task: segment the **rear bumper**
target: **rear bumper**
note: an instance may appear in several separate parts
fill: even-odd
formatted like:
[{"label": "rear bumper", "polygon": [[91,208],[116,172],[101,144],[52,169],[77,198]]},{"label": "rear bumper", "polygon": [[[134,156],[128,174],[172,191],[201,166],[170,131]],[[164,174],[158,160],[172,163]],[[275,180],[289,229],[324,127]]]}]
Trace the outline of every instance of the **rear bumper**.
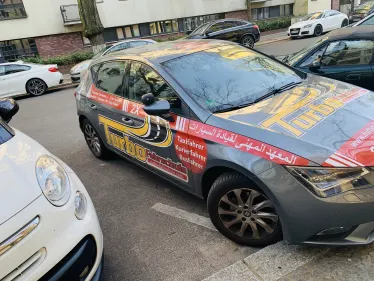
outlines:
[{"label": "rear bumper", "polygon": [[79,73],[70,73],[71,79],[73,83],[77,83],[80,82],[81,78],[81,74]]},{"label": "rear bumper", "polygon": [[338,195],[327,198],[317,197],[308,190],[286,170],[281,166],[277,166],[257,176],[265,185],[262,190],[269,191],[269,196],[274,201],[277,211],[280,216],[284,238],[288,242],[292,244],[304,244],[349,245],[360,245],[372,243],[374,240],[374,188],[351,191],[345,192]]}]

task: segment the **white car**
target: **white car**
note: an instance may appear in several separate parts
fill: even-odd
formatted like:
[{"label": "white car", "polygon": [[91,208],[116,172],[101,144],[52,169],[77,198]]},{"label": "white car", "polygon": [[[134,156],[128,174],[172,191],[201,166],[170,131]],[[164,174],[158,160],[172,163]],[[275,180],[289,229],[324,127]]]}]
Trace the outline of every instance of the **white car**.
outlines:
[{"label": "white car", "polygon": [[9,127],[4,120],[9,121],[18,110],[18,105],[13,99],[0,99],[0,231],[0,280],[4,281],[85,280],[97,281],[101,277],[103,257],[103,236],[94,207],[86,189],[73,171],[64,163],[34,140],[22,133]]},{"label": "white car", "polygon": [[324,11],[321,11],[309,14],[303,17],[299,22],[295,23],[289,27],[288,31],[288,35],[293,39],[299,37],[314,35],[315,36],[319,36],[326,32],[346,26],[349,24],[348,17],[347,15],[334,10],[328,10]]},{"label": "white car", "polygon": [[0,64],[0,98],[6,97],[17,96],[25,94],[29,94],[35,96],[43,95],[49,88],[57,86],[63,82],[63,75],[58,70],[57,65],[43,65],[28,63],[20,62],[4,63]]},{"label": "white car", "polygon": [[98,53],[92,58],[94,59],[90,60],[86,60],[81,62],[73,67],[70,72],[71,80],[75,83],[80,82],[81,78],[86,70],[87,70],[92,60],[97,58],[107,55],[114,52],[122,50],[150,44],[154,44],[158,42],[155,41],[150,39],[130,39],[132,40],[127,40],[121,41],[111,46],[104,49]]}]

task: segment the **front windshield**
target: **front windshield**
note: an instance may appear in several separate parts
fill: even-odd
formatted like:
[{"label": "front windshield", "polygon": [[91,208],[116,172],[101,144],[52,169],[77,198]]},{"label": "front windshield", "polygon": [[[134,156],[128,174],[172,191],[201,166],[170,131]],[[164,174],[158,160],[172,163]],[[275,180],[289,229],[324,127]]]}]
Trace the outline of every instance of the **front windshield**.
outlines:
[{"label": "front windshield", "polygon": [[275,60],[243,47],[230,45],[206,50],[177,58],[166,62],[163,64],[167,71],[174,77],[196,102],[211,112],[219,111],[252,103],[252,102],[289,83],[296,82],[300,82],[301,78],[291,69],[279,63]]},{"label": "front windshield", "polygon": [[362,4],[357,7],[354,11],[356,13],[367,13],[373,8],[374,4],[374,3],[364,3],[366,4]]},{"label": "front windshield", "polygon": [[307,47],[295,53],[288,56],[284,59],[284,62],[290,65],[292,65],[298,61],[311,50],[321,44],[329,38],[327,37],[321,39]]},{"label": "front windshield", "polygon": [[305,16],[300,20],[303,21],[318,19],[321,18],[323,14],[322,12],[315,12],[317,13],[312,13]]},{"label": "front windshield", "polygon": [[193,31],[190,35],[202,35],[209,24],[210,23],[206,23],[202,25],[201,25]]},{"label": "front windshield", "polygon": [[100,55],[101,57],[103,53],[111,47],[112,46],[106,46],[105,48],[97,53],[93,56],[93,59],[96,59],[100,57]]}]

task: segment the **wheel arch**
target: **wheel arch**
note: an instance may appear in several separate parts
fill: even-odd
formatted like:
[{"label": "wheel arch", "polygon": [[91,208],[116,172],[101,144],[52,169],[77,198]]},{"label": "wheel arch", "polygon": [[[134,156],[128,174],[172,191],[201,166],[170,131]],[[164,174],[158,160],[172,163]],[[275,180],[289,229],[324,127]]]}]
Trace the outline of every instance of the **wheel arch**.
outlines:
[{"label": "wheel arch", "polygon": [[247,33],[242,34],[239,39],[239,40],[241,44],[242,39],[246,36],[251,36],[255,43],[255,39],[256,41],[254,34],[250,32],[245,32]]},{"label": "wheel arch", "polygon": [[82,124],[83,126],[83,121],[86,119],[88,119],[85,115],[81,114],[79,116],[79,126],[82,132],[83,131]]}]

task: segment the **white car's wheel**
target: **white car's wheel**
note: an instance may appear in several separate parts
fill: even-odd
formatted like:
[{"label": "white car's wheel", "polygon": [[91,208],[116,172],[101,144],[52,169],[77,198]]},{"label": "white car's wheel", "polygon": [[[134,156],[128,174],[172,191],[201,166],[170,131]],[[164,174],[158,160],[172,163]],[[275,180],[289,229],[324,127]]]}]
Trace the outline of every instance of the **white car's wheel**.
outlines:
[{"label": "white car's wheel", "polygon": [[314,36],[318,36],[322,35],[323,31],[323,27],[319,24],[315,27],[314,34]]},{"label": "white car's wheel", "polygon": [[26,84],[26,88],[27,92],[28,93],[33,96],[38,96],[42,95],[46,92],[48,88],[46,83],[42,80],[37,78],[32,78],[34,79],[30,79]]}]

